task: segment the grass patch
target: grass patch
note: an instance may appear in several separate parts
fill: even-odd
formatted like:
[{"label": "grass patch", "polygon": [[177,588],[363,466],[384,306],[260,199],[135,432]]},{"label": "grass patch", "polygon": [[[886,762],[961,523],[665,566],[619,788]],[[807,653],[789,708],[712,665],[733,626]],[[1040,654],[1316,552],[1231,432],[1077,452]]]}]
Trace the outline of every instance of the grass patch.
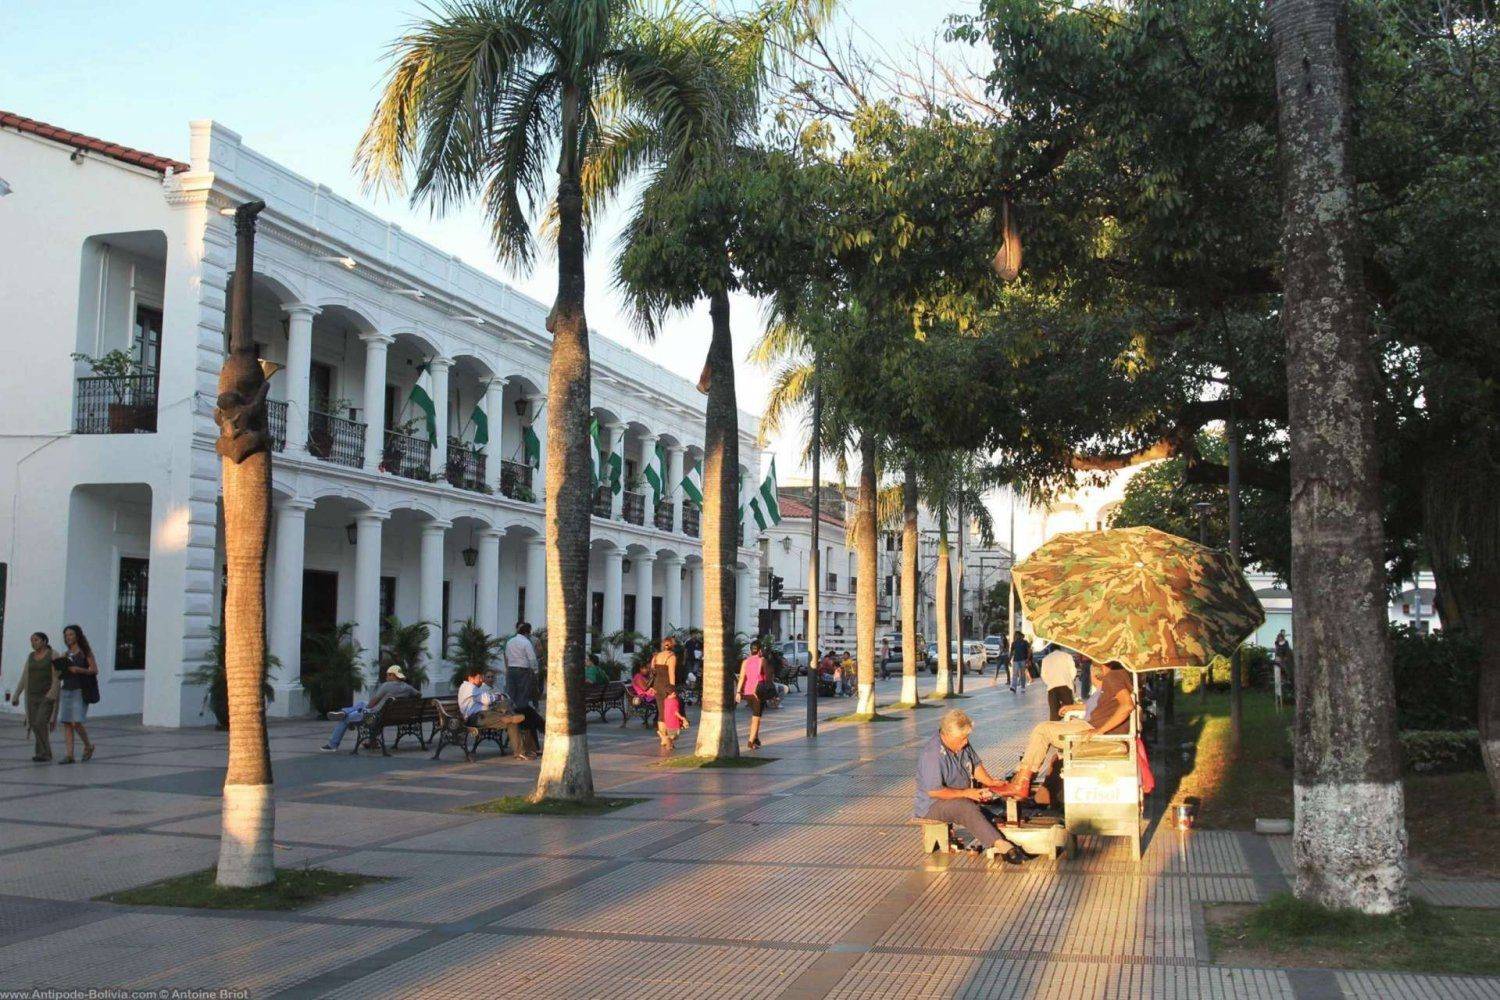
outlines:
[{"label": "grass patch", "polygon": [[586,800],[543,799],[535,801],[527,796],[505,796],[499,798],[460,807],[455,811],[493,815],[587,816],[601,815],[644,802],[649,799],[641,797],[615,797],[599,796]]},{"label": "grass patch", "polygon": [[775,757],[753,756],[741,756],[729,758],[717,758],[697,756],[676,756],[661,760],[657,766],[669,768],[703,768],[707,769],[718,768],[734,769],[739,768],[753,768],[763,766],[779,759]]},{"label": "grass patch", "polygon": [[878,712],[872,713],[850,713],[833,717],[825,720],[830,723],[851,722],[863,723],[876,722],[887,722],[900,721],[895,716],[883,715]]},{"label": "grass patch", "polygon": [[1455,774],[1407,776],[1405,780],[1406,823],[1413,867],[1417,873],[1440,877],[1500,877],[1500,839],[1494,835],[1500,821],[1491,805],[1489,784],[1485,772],[1480,770]]},{"label": "grass patch", "polygon": [[934,709],[938,707],[926,701],[921,701],[914,704],[909,702],[899,702],[890,704],[884,707],[894,710],[903,710],[914,709],[918,710],[927,709]]},{"label": "grass patch", "polygon": [[314,868],[277,868],[275,882],[269,885],[251,888],[221,888],[215,884],[216,867],[97,897],[101,901],[139,906],[159,906],[238,910],[291,910],[352,891],[370,883],[387,881],[379,877]]},{"label": "grass patch", "polygon": [[1433,907],[1417,899],[1405,915],[1370,916],[1351,911],[1331,910],[1281,894],[1261,906],[1209,907],[1209,936],[1216,961],[1232,964],[1368,969],[1493,975],[1500,972],[1500,911]]},{"label": "grass patch", "polygon": [[971,696],[965,693],[950,692],[946,694],[932,694],[928,696],[928,701],[936,701],[971,698]]}]

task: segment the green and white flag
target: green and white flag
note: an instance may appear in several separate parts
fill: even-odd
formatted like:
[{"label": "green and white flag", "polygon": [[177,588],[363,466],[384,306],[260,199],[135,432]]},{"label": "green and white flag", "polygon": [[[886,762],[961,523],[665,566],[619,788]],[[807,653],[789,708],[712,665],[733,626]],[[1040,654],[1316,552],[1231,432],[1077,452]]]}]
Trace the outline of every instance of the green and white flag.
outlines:
[{"label": "green and white flag", "polygon": [[611,494],[620,494],[623,489],[623,455],[612,451],[608,456],[608,471],[610,490]]},{"label": "green and white flag", "polygon": [[[766,515],[762,508],[760,497],[756,496],[751,498],[748,506],[756,523],[759,530],[763,532],[767,529],[769,523]],[[742,509],[741,524],[743,523],[743,507]]]},{"label": "green and white flag", "polygon": [[701,462],[691,466],[683,477],[679,484],[687,498],[697,506],[701,508],[703,503],[702,482],[702,467]]},{"label": "green and white flag", "polygon": [[477,402],[469,418],[474,428],[472,441],[476,448],[483,448],[487,443],[489,439],[488,422],[486,413]]},{"label": "green and white flag", "polygon": [[644,478],[651,488],[653,493],[653,506],[658,506],[664,501],[664,486],[666,471],[666,449],[661,443],[655,445],[653,459],[646,467],[643,473]]},{"label": "green and white flag", "polygon": [[425,416],[428,440],[432,445],[437,446],[437,432],[436,413],[433,395],[433,381],[428,365],[425,363],[419,366],[417,379],[409,395],[408,401]]},{"label": "green and white flag", "polygon": [[522,441],[524,460],[527,465],[535,470],[541,466],[541,447],[539,438],[530,424],[522,429]]},{"label": "green and white flag", "polygon": [[[779,510],[777,478],[775,460],[773,456],[768,473],[759,488],[759,503],[757,520],[763,530],[769,525],[779,524],[782,518]],[[761,521],[762,514],[766,521]]]},{"label": "green and white flag", "polygon": [[598,419],[594,418],[590,425],[590,436],[594,444],[595,459],[591,466],[591,480],[595,489],[608,479],[607,450],[603,437],[603,431]]}]

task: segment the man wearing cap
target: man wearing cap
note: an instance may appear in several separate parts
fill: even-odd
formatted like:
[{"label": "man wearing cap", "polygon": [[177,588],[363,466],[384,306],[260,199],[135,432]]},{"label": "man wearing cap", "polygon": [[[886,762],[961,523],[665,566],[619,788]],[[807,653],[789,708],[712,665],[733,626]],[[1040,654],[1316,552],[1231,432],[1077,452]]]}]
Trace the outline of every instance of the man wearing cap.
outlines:
[{"label": "man wearing cap", "polygon": [[337,750],[342,739],[348,728],[361,722],[369,714],[377,709],[385,700],[395,698],[420,698],[420,692],[406,682],[404,671],[396,664],[387,669],[384,682],[376,687],[368,702],[358,702],[346,709],[328,713],[328,719],[338,722],[328,742],[318,749],[327,752],[333,752]]}]

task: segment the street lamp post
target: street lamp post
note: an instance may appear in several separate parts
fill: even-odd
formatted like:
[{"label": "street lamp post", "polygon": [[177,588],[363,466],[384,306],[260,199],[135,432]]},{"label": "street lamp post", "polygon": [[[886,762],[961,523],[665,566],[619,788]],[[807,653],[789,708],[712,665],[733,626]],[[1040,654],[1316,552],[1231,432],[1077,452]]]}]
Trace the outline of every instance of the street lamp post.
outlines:
[{"label": "street lamp post", "polygon": [[807,639],[808,659],[808,688],[806,700],[806,737],[815,738],[818,733],[817,706],[818,702],[819,624],[820,605],[819,596],[822,582],[820,552],[821,490],[820,470],[822,393],[817,352],[815,352],[813,369],[812,444],[811,550],[809,560]]}]

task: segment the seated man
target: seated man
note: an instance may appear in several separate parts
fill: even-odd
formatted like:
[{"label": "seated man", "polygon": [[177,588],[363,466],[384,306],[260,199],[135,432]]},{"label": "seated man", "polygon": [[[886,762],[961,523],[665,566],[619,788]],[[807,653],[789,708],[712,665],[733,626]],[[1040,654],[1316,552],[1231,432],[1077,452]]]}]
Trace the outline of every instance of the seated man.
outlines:
[{"label": "seated man", "polygon": [[1043,722],[1034,727],[1017,771],[1010,781],[991,788],[999,795],[1008,798],[1027,798],[1031,793],[1032,777],[1041,770],[1052,747],[1062,748],[1066,736],[1085,741],[1097,735],[1114,735],[1125,732],[1130,715],[1134,710],[1130,672],[1116,661],[1105,665],[1094,663],[1093,678],[1098,687],[1098,702],[1085,719],[1071,712],[1060,720]]},{"label": "seated man", "polygon": [[529,728],[523,736],[523,723],[527,723],[527,717],[513,709],[507,697],[494,691],[487,680],[494,675],[474,668],[459,687],[458,698],[459,713],[466,725],[489,729],[502,728],[506,730],[512,752],[518,760],[530,760],[535,754],[535,737],[531,735],[531,743],[526,742],[526,736],[530,734]]},{"label": "seated man", "polygon": [[392,698],[421,698],[420,692],[406,682],[404,672],[399,665],[391,665],[386,672],[386,680],[375,688],[368,702],[361,701],[341,711],[329,712],[328,718],[336,720],[337,724],[328,742],[318,748],[325,752],[333,752],[337,750],[348,728],[361,722],[385,701]]},{"label": "seated man", "polygon": [[949,710],[942,718],[938,732],[923,746],[918,759],[914,813],[917,818],[955,824],[962,827],[985,848],[988,857],[998,857],[1010,864],[1019,864],[1033,856],[1005,839],[978,804],[994,798],[993,794],[976,784],[986,785],[996,783],[968,742],[973,726],[971,719],[961,710]]}]

